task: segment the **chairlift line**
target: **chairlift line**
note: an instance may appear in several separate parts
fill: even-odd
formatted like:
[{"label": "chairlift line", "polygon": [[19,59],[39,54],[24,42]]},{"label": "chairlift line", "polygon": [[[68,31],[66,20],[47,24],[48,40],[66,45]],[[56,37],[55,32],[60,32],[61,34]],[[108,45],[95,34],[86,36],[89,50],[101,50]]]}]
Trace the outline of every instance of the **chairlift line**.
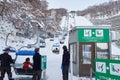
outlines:
[{"label": "chairlift line", "polygon": [[[28,24],[29,26],[29,22],[32,20],[42,20],[40,21],[45,20],[55,20],[52,18],[23,18],[23,20],[28,22]],[[38,38],[39,36],[37,31],[37,41],[33,44],[28,44],[30,45],[34,45],[38,43]],[[45,30],[46,32],[46,29]]]},{"label": "chairlift line", "polygon": [[[50,21],[48,22],[53,21],[55,20],[52,18],[47,17],[45,18],[23,18],[24,21],[30,22],[31,20],[35,20],[46,21],[46,23],[44,24],[47,24],[47,21]],[[44,32],[45,31],[47,30],[47,26],[46,28],[47,25],[44,25],[46,26],[44,28]]]},{"label": "chairlift line", "polygon": [[[27,46],[23,46],[18,49],[17,51],[15,50],[15,51],[16,55],[15,53],[16,56],[14,60],[15,60],[15,61],[15,63],[18,57],[19,56],[33,56],[34,55],[34,51],[30,50],[20,50],[23,48],[27,48],[36,47],[34,45],[38,44],[39,38],[38,40],[39,36],[37,32],[37,38],[35,43],[33,44],[28,44]],[[16,74],[19,75],[33,75],[33,70],[32,69],[28,69],[18,68],[16,67],[16,63],[15,64],[14,62],[13,66],[14,69]],[[51,18],[32,18],[34,19],[26,18],[28,19],[23,19],[28,22],[31,20],[54,20]],[[8,46],[8,43],[7,45],[9,35],[13,34],[12,33],[8,33],[6,36],[5,45]],[[11,47],[9,48],[13,48],[16,49],[13,47],[9,46]],[[28,25],[29,25],[29,24],[28,23]]]}]

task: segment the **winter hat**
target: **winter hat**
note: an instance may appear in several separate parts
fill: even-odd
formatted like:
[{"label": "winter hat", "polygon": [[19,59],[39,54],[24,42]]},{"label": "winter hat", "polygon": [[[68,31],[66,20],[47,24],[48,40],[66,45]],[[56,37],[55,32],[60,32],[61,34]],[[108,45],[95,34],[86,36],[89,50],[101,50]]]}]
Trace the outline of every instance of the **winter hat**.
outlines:
[{"label": "winter hat", "polygon": [[67,46],[64,45],[63,48],[63,50],[67,51],[65,50],[67,50]]},{"label": "winter hat", "polygon": [[36,54],[39,50],[39,48],[35,48],[35,52]]},{"label": "winter hat", "polygon": [[29,56],[27,59],[26,57],[26,61],[29,61],[30,60]]},{"label": "winter hat", "polygon": [[10,51],[10,48],[6,48],[5,51]]}]

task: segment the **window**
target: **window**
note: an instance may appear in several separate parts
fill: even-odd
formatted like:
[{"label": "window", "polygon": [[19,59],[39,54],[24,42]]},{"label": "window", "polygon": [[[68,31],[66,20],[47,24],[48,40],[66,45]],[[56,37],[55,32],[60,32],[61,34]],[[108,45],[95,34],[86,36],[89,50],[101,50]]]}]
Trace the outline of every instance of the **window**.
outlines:
[{"label": "window", "polygon": [[108,43],[97,43],[96,52],[97,52],[96,57],[102,59],[108,59]]},{"label": "window", "polygon": [[83,64],[91,64],[91,45],[82,45],[83,57]]},{"label": "window", "polygon": [[77,44],[75,43],[71,44],[70,45],[70,54],[72,54],[73,62],[74,63],[78,62],[77,61]]}]

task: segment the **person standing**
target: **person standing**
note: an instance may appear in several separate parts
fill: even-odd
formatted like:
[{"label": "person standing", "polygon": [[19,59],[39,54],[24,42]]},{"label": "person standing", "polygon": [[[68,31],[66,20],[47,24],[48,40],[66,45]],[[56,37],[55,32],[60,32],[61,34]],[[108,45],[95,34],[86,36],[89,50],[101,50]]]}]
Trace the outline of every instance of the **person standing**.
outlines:
[{"label": "person standing", "polygon": [[63,80],[68,80],[68,74],[70,62],[70,55],[69,51],[68,51],[66,46],[64,44],[63,48],[63,52],[62,61],[62,67],[61,65],[62,69]]},{"label": "person standing", "polygon": [[10,80],[13,80],[12,75],[11,68],[10,64],[15,62],[13,61],[11,56],[9,55],[10,49],[11,48],[6,48],[4,53],[0,55],[0,59],[1,63],[0,69],[1,73],[0,80],[4,80],[2,79],[4,78],[6,71],[8,75],[8,79]]},{"label": "person standing", "polygon": [[33,57],[33,72],[34,70],[33,78],[31,79],[36,80],[40,80],[41,78],[42,71],[41,66],[41,56],[39,52],[39,48],[35,48],[35,53]]}]

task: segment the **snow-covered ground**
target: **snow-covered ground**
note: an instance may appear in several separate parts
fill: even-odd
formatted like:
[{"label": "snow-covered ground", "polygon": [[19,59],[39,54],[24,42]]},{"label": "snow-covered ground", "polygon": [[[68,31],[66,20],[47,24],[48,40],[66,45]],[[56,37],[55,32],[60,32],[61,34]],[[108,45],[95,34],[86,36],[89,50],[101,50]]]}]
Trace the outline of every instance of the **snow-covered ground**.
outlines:
[{"label": "snow-covered ground", "polygon": [[78,26],[93,26],[93,23],[89,21],[89,20],[82,16],[72,16],[70,13],[68,16],[64,16],[62,19],[60,26],[63,30],[65,27],[65,25],[68,29],[68,31],[72,29],[73,27]]},{"label": "snow-covered ground", "polygon": [[[47,63],[46,76],[47,80],[62,80],[62,73],[61,69],[62,55],[63,52],[62,47],[63,45],[67,45],[68,47],[68,38],[67,36],[64,44],[60,44],[60,53],[58,54],[52,52],[52,45],[55,43],[59,43],[59,38],[55,38],[54,41],[50,41],[50,39],[46,39],[46,44],[47,44],[45,48],[40,48],[40,51],[41,55],[47,55]],[[33,77],[31,76],[26,76],[16,75],[13,68],[12,67],[13,78],[17,78],[22,77],[22,78],[27,77]],[[26,57],[29,57],[27,56],[18,56],[17,60],[18,61],[16,62],[23,63]],[[85,80],[89,80],[89,78],[87,78],[83,77],[85,78],[81,78],[79,79]],[[73,75],[73,80],[78,80],[78,78],[74,76]],[[10,53],[10,56],[11,54],[14,59],[15,55],[14,53]],[[8,80],[7,75],[7,73],[4,79],[4,80]],[[71,77],[69,73],[69,80],[71,80]],[[28,56],[31,58],[31,63],[32,61],[32,56]]]},{"label": "snow-covered ground", "polygon": [[[47,44],[45,48],[40,48],[40,51],[41,55],[47,55],[47,65],[46,74],[47,80],[54,80],[52,79],[57,80],[62,80],[61,66],[62,56],[62,51],[63,53],[62,48],[63,45],[67,45],[68,43],[67,44],[68,40],[67,42],[68,38],[67,36],[65,42],[62,46],[60,43],[60,53],[58,54],[52,53],[52,45],[55,43],[59,43],[59,39],[57,38],[54,39],[54,41],[50,41],[49,39],[46,39],[46,44]],[[23,63],[26,57],[29,57],[27,56],[18,56],[17,61],[15,62]],[[18,77],[22,77],[20,75],[16,75],[14,72],[14,70],[12,70],[13,74],[13,77],[15,78]],[[10,56],[11,54],[14,59],[15,55],[14,53],[10,53]],[[7,80],[7,75],[6,75],[4,80]],[[31,59],[32,61],[32,56],[29,56]]]},{"label": "snow-covered ground", "polygon": [[[63,45],[67,45],[68,46],[68,36],[66,37],[65,42],[64,44],[60,44],[60,53],[59,54],[54,54],[54,53],[52,53],[52,46],[54,43],[59,43],[59,38],[55,38],[54,41],[51,41],[49,39],[46,39],[46,47],[45,48],[40,48],[40,53],[41,53],[41,55],[46,55],[47,56],[47,69],[46,69],[46,77],[47,77],[47,80],[62,80],[61,61],[62,61],[62,53],[63,53],[62,47]],[[8,40],[9,39],[7,44],[16,48],[16,49],[19,49],[21,46],[26,46],[27,44],[31,44],[34,43],[36,38],[35,39],[25,39],[25,38],[16,37],[16,36],[9,36]],[[1,33],[0,36],[2,36],[3,38],[0,38],[0,45],[2,45],[0,46],[0,53],[4,52],[2,51],[7,46],[5,45],[5,38],[7,34],[6,33],[8,33],[12,31],[15,32],[15,30],[13,31],[13,29],[10,27],[9,30],[11,29],[11,31],[7,32],[7,29],[4,29],[6,31],[6,33],[2,32],[2,30],[0,30],[0,33]],[[112,52],[112,54],[117,54],[117,55],[120,55],[120,54],[118,54],[120,52],[120,49],[115,44],[111,44],[111,47],[112,49],[111,52]],[[23,63],[25,61],[25,59],[27,56],[18,56],[17,61],[16,62]],[[85,78],[80,78],[79,79],[76,77],[75,76],[72,76],[72,78],[71,78],[71,75],[69,76],[69,80],[89,80],[89,78],[86,78],[86,77]],[[14,73],[14,70],[12,69],[12,72],[13,72],[13,78],[21,77],[19,75],[17,75]],[[15,58],[15,53],[10,53],[10,55],[12,55],[12,58]],[[83,19],[82,19],[83,21],[82,22],[84,22],[86,25],[88,22]],[[4,80],[8,80],[7,75],[5,77]],[[31,58],[31,62],[32,62],[32,56],[29,56]],[[16,40],[14,42],[11,42],[12,40]],[[23,43],[20,43],[21,41],[24,41]],[[64,20],[63,22],[66,21]],[[3,23],[1,25],[3,25]],[[25,49],[25,48],[22,48]],[[25,77],[23,76],[23,77]],[[7,24],[7,23],[6,23]],[[64,26],[64,25],[63,25]],[[70,26],[70,25],[69,26]],[[0,26],[1,27],[1,26]],[[61,26],[62,27],[62,26]],[[30,76],[31,77],[31,76]],[[94,79],[93,80],[94,80]]]},{"label": "snow-covered ground", "polygon": [[[67,45],[68,47],[68,40],[67,42],[68,38],[67,36],[64,44],[60,44],[60,53],[58,54],[52,53],[52,45],[57,42],[59,43],[59,39],[57,38],[54,39],[54,41],[50,41],[49,39],[46,39],[46,44],[47,44],[45,48],[40,48],[40,51],[41,55],[47,55],[47,65],[46,74],[47,80],[62,80],[62,73],[61,68],[62,54],[63,52],[62,47],[63,45]],[[26,57],[29,57],[27,56],[18,56],[17,60],[19,63],[23,63]],[[89,78],[83,77],[85,78],[80,78],[78,79],[77,77],[73,76],[73,79],[71,79],[71,76],[69,76],[69,80],[89,80]],[[117,52],[116,51],[119,51],[120,53],[120,48],[119,50],[115,44],[112,44],[112,52],[113,54],[115,50],[115,52],[115,53],[119,53]],[[19,75],[17,75],[15,74],[13,68],[12,70],[14,79],[15,78],[22,77]],[[14,53],[10,53],[10,56],[11,54],[13,58],[15,54]],[[4,79],[4,80],[8,80],[7,75],[6,75]],[[29,56],[31,59],[32,61],[32,56]],[[24,77],[25,77],[27,76],[22,76]]]}]

